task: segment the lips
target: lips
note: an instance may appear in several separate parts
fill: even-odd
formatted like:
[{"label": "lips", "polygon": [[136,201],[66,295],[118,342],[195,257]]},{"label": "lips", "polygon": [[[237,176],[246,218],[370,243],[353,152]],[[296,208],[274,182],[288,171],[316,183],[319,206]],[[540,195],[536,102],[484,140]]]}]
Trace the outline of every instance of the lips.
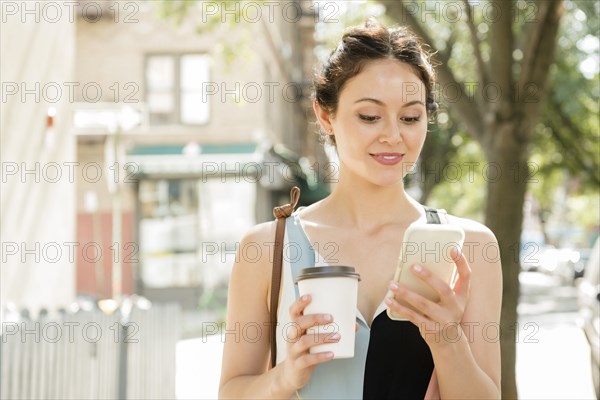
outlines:
[{"label": "lips", "polygon": [[399,163],[403,160],[404,154],[398,153],[389,153],[385,152],[387,153],[370,153],[370,155],[374,160],[383,165],[395,165]]}]

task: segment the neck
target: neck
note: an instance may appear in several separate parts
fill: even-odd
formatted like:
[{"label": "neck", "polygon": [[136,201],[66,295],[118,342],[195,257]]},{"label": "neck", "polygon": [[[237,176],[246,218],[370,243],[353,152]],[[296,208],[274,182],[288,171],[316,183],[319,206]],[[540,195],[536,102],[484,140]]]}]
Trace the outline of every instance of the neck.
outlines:
[{"label": "neck", "polygon": [[392,223],[411,223],[421,215],[419,203],[406,194],[402,180],[395,185],[383,186],[378,186],[358,177],[346,177],[340,172],[340,178],[331,194],[326,200],[328,209],[332,210],[330,217],[335,218],[338,224],[342,222],[360,230],[371,230]]}]

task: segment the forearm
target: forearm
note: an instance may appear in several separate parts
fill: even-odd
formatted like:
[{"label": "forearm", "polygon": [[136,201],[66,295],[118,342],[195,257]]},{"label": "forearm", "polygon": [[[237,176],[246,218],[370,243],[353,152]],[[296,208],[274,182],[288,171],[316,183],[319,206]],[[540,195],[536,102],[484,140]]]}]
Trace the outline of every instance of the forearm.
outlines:
[{"label": "forearm", "polygon": [[466,338],[463,334],[460,340],[455,343],[449,344],[444,344],[432,350],[432,354],[435,365],[441,399],[500,399],[500,390],[494,382],[479,366],[474,358]]},{"label": "forearm", "polygon": [[281,364],[261,375],[247,375],[234,377],[225,383],[220,387],[219,394],[219,399],[289,399],[293,395],[295,391],[284,384],[282,369]]}]

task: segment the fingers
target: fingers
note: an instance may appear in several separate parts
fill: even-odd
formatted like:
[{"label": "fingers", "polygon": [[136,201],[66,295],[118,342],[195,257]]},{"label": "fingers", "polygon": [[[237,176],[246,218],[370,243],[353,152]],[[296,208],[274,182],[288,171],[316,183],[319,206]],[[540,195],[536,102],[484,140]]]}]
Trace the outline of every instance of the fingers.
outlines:
[{"label": "fingers", "polygon": [[[311,300],[309,295],[305,295],[296,300],[290,307],[289,311],[293,324],[289,325],[284,333],[286,340],[294,345],[293,351],[298,355],[304,352],[308,352],[311,347],[321,344],[338,342],[340,338],[336,325],[332,325],[333,319],[332,315],[328,314],[310,314],[304,315],[304,310]],[[322,356],[327,359],[327,356]]]},{"label": "fingers", "polygon": [[304,315],[304,311],[306,307],[310,302],[311,299],[309,295],[305,295],[296,300],[290,307],[289,312],[291,320],[296,324],[297,330],[304,331],[313,326],[329,324],[333,322],[333,317],[329,314],[312,314]]},{"label": "fingers", "polygon": [[[401,315],[413,323],[418,326],[422,323],[427,322],[426,316],[407,307],[399,302],[393,297],[386,297],[385,302],[391,310],[395,312],[396,314]],[[409,300],[400,293],[404,293],[403,290],[405,291],[407,290],[403,288],[393,289],[393,285],[390,285],[390,289],[395,295],[402,296],[405,300]]]},{"label": "fingers", "polygon": [[341,337],[339,333],[331,332],[323,333],[319,333],[318,331],[314,333],[309,332],[303,335],[297,340],[294,342],[290,352],[295,355],[298,356],[303,353],[308,353],[311,347],[323,344],[330,343],[334,343],[339,342]]},{"label": "fingers", "polygon": [[290,383],[291,387],[298,388],[303,387],[308,381],[315,366],[333,359],[335,355],[330,351],[318,351],[314,346],[330,343],[334,343],[340,341],[340,335],[336,333],[337,329],[332,323],[334,318],[328,314],[304,314],[305,310],[311,299],[309,295],[303,295],[290,306],[289,311],[292,324],[286,324],[283,334],[287,344],[287,355],[283,369],[286,381]]},{"label": "fingers", "polygon": [[333,352],[321,352],[312,354],[308,353],[297,358],[296,361],[297,367],[302,369],[311,367],[321,363],[323,363],[333,359]]},{"label": "fingers", "polygon": [[289,309],[289,313],[292,320],[294,320],[303,314],[304,308],[309,304],[311,299],[310,295],[304,295],[299,298],[293,303],[292,304]]},{"label": "fingers", "polygon": [[[294,342],[302,337],[309,328],[330,324],[334,321],[330,314],[309,314],[307,315],[302,315],[292,320],[294,323],[287,327],[285,334],[288,341]],[[326,328],[322,328],[320,332],[326,332]],[[333,331],[335,327],[331,327],[331,331]]]},{"label": "fingers", "polygon": [[452,287],[446,282],[436,276],[427,268],[417,265],[412,266],[411,271],[414,274],[429,285],[433,289],[437,292],[442,301],[451,301],[451,298],[457,295],[463,300],[467,298],[470,285],[470,280],[471,270],[467,261],[463,253],[458,248],[452,247],[450,254],[457,268],[458,277]]},{"label": "fingers", "polygon": [[[294,329],[290,329],[298,332],[295,332],[300,335],[296,337],[299,337],[311,327],[321,326],[331,324],[334,320],[330,314],[309,314],[298,317],[294,322]],[[328,330],[322,327],[320,332],[325,332]],[[332,331],[336,328],[333,326],[329,329]]]},{"label": "fingers", "polygon": [[422,280],[424,281],[438,293],[441,299],[446,299],[451,297],[454,295],[454,291],[450,287],[447,282],[445,282],[441,279],[435,275],[428,269],[419,265],[414,265],[411,269],[414,274]]},{"label": "fingers", "polygon": [[457,249],[453,249],[452,256],[455,261],[457,268],[458,278],[454,287],[454,292],[458,295],[465,300],[468,296],[470,285],[471,269],[463,253],[458,251]]},{"label": "fingers", "polygon": [[452,248],[451,255],[457,267],[458,277],[453,287],[435,275],[430,269],[417,265],[411,266],[411,272],[439,294],[439,301],[435,302],[407,288],[396,282],[391,282],[389,288],[397,298],[408,304],[412,309],[393,299],[387,301],[389,307],[394,311],[415,323],[424,318],[442,322],[455,321],[461,320],[468,297],[471,270],[465,257],[458,249]]},{"label": "fingers", "polygon": [[328,333],[308,333],[302,337],[299,341],[299,346],[303,351],[309,349],[314,346],[327,343],[335,343],[340,341],[341,335],[336,332],[330,332]]},{"label": "fingers", "polygon": [[388,286],[391,292],[396,296],[412,306],[418,310],[419,310],[420,314],[398,302],[395,298],[389,297],[385,299],[386,304],[400,315],[404,315],[410,320],[414,322],[410,315],[422,315],[429,316],[433,315],[439,311],[440,307],[439,305],[416,293],[410,290],[404,286],[396,282],[392,281]]},{"label": "fingers", "polygon": [[306,332],[293,342],[288,351],[291,358],[296,360],[296,364],[298,368],[305,368],[331,360],[334,356],[334,353],[330,351],[318,352],[311,352],[311,349],[319,345],[339,342],[341,335],[336,332],[330,332],[320,333],[324,331],[318,329],[322,327],[317,327],[314,332]]}]

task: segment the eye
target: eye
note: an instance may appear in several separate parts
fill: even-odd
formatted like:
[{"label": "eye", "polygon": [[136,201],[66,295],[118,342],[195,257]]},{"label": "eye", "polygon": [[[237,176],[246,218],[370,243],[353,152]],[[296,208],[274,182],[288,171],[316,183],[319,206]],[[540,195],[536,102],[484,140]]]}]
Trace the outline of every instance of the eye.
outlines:
[{"label": "eye", "polygon": [[400,119],[405,122],[410,124],[419,122],[421,118],[421,116],[418,116],[414,117],[404,117]]},{"label": "eye", "polygon": [[370,115],[358,114],[360,119],[367,122],[374,122],[380,119],[380,117],[375,115]]}]

